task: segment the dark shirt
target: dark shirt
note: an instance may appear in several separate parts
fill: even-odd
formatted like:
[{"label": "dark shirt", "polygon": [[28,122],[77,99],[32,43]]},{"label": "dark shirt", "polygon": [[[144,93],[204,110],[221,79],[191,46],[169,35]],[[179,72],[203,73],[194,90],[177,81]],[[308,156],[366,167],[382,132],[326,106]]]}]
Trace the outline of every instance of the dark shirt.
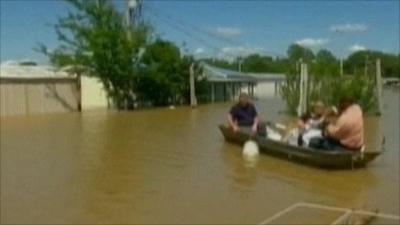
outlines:
[{"label": "dark shirt", "polygon": [[237,122],[239,126],[252,126],[257,115],[257,112],[253,104],[249,104],[245,106],[242,106],[238,104],[235,104],[231,109],[229,113],[230,113],[233,119],[233,120]]}]

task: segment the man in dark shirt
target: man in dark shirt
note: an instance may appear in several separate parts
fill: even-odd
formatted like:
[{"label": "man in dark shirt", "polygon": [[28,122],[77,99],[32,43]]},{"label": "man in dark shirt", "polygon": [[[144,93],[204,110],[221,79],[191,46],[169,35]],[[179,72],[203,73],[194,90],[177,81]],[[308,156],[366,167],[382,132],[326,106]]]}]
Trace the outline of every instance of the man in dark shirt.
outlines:
[{"label": "man in dark shirt", "polygon": [[257,111],[253,104],[251,103],[248,95],[244,93],[241,93],[239,97],[239,102],[232,107],[228,115],[228,121],[229,125],[235,132],[239,130],[240,127],[246,127],[251,128],[252,132],[256,133],[258,128],[259,123],[259,119]]}]

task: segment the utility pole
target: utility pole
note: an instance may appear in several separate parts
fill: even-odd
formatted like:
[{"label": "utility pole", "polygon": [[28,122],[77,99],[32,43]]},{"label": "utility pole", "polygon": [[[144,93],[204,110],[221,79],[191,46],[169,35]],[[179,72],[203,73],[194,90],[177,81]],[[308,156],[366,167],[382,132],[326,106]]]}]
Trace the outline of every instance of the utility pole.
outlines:
[{"label": "utility pole", "polygon": [[142,9],[143,0],[126,0],[127,7],[126,16],[126,24],[128,27],[132,26],[134,27],[141,23]]},{"label": "utility pole", "polygon": [[243,60],[240,56],[238,59],[238,71],[241,72],[242,70],[242,66]]}]

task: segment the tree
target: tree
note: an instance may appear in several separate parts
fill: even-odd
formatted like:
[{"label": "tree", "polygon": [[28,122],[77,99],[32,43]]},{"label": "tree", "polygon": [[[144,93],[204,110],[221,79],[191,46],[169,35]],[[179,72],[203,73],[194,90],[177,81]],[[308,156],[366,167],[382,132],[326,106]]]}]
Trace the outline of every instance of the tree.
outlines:
[{"label": "tree", "polygon": [[348,57],[345,61],[344,65],[344,69],[347,73],[354,74],[363,74],[365,70],[365,66],[367,65],[368,69],[367,71],[372,72],[374,71],[376,59],[381,59],[382,71],[383,76],[395,76],[400,77],[400,58],[394,54],[385,53],[378,51],[367,50],[363,51],[359,51],[355,52],[348,56]]},{"label": "tree", "polygon": [[324,49],[322,49],[318,51],[316,55],[316,61],[317,63],[330,64],[334,64],[338,62],[338,61],[334,55],[328,50]]},{"label": "tree", "polygon": [[55,25],[55,28],[60,44],[54,51],[50,52],[45,45],[40,44],[38,50],[48,56],[51,63],[57,67],[69,66],[73,68],[72,71],[99,78],[103,84],[108,95],[119,109],[128,106],[132,109],[135,98],[136,81],[138,76],[139,54],[142,47],[146,45],[149,35],[149,28],[146,26],[139,26],[134,29],[131,27],[126,27],[123,21],[123,15],[117,11],[110,1],[104,0],[93,1],[81,0],[68,0],[67,2],[71,5],[73,10],[69,12],[67,16],[60,18]]},{"label": "tree", "polygon": [[143,60],[144,68],[143,73],[139,76],[138,89],[138,97],[143,101],[157,106],[170,104],[176,101],[183,90],[181,85],[185,83],[186,80],[184,76],[188,73],[183,72],[190,67],[182,69],[182,63],[180,51],[173,43],[159,39],[156,40],[156,41],[148,46],[143,56]]},{"label": "tree", "polygon": [[287,54],[290,61],[295,62],[299,61],[301,59],[303,62],[308,63],[312,62],[313,61],[315,57],[313,52],[309,49],[301,46],[297,44],[293,44],[291,45],[290,45],[287,51]]},{"label": "tree", "polygon": [[253,54],[244,58],[242,62],[242,71],[247,72],[271,72],[274,70],[273,59],[272,57],[266,56],[261,56],[258,54]]},{"label": "tree", "polygon": [[310,64],[310,73],[312,73],[318,75],[326,75],[335,76],[339,75],[340,71],[340,66],[339,62],[336,58],[330,51],[325,49],[322,49],[317,52],[315,59],[315,62],[311,63]]}]

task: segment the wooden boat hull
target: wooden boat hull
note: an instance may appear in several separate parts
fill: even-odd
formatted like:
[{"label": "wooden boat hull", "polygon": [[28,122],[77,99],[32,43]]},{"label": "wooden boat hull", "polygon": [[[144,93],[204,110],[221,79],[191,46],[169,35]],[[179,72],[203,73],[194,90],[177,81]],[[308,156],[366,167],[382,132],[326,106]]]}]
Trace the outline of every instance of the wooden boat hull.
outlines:
[{"label": "wooden boat hull", "polygon": [[382,153],[380,152],[370,152],[366,151],[362,153],[343,149],[332,151],[317,150],[312,148],[289,145],[285,143],[268,139],[258,136],[253,136],[250,134],[243,131],[234,132],[233,130],[221,124],[219,127],[226,141],[237,144],[242,145],[250,138],[258,143],[261,152],[267,154],[310,165],[326,168],[340,168],[347,169],[351,168],[362,167],[373,160]]}]

